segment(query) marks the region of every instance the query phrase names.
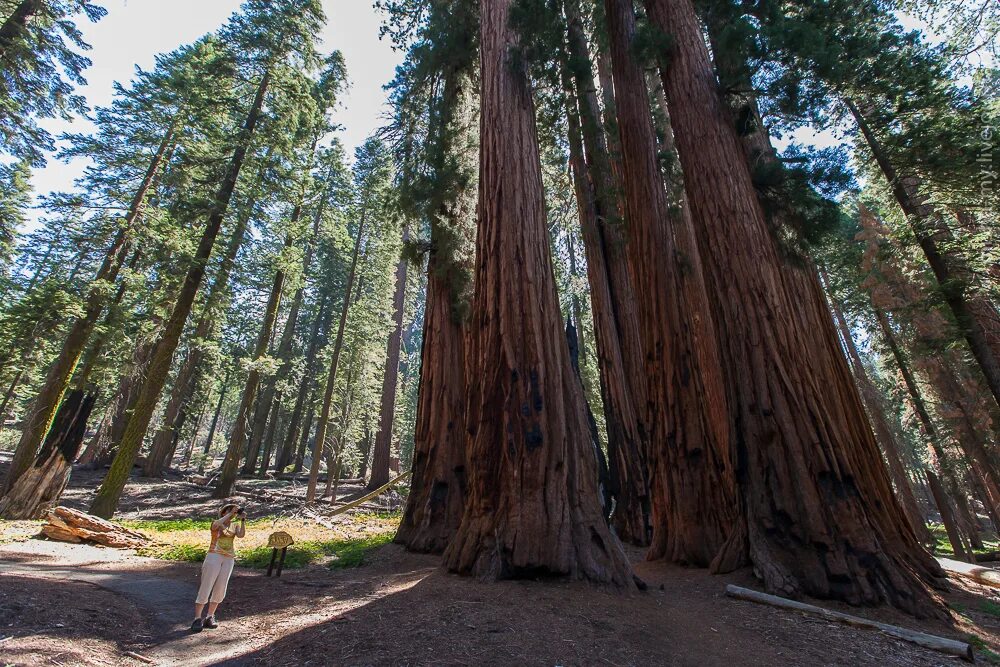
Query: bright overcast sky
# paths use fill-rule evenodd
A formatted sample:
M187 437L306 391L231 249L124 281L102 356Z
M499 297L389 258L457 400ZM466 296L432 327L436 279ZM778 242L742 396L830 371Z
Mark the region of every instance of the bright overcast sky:
M89 85L81 89L91 107L107 105L112 100L113 82L129 82L136 65L148 70L153 66L155 54L171 51L220 27L240 5L240 0L102 0L109 14L95 25L85 21L80 25L86 41L94 48L87 54L94 64L84 73ZM341 50L345 58L351 86L333 117L344 128L340 135L349 155L376 129L384 124L386 94L382 87L391 80L402 55L392 51L388 42L378 40L381 17L372 6L372 0L323 0L329 23L323 34L322 51ZM36 194L70 189L75 178L81 174L83 165L79 159L68 165L50 159L47 167L34 173L32 181ZM78 119L74 123L48 122L43 124L56 135L65 130L82 131L88 126L86 120Z

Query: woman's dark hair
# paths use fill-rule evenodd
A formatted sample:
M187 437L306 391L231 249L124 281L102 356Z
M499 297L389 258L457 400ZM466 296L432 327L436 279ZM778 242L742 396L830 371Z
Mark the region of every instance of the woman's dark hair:
M229 511L238 507L236 504L230 503L225 505L220 509L219 514L220 517L225 516Z

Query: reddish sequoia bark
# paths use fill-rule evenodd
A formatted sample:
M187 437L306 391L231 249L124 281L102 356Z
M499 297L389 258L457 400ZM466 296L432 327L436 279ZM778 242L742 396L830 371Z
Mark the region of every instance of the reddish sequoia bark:
M745 533L736 521L736 494L725 392L717 342L690 221L671 213L658 161L651 109L643 72L630 49L636 25L632 5L628 0L606 0L605 7L611 48L629 236L628 259L636 287L648 380L649 444L652 487L653 539L648 556L727 571L744 564Z
M421 377L415 425L411 489L395 541L416 552L442 553L461 523L466 482L465 433L463 418L465 408L465 337L463 323L453 315L452 301L446 273L438 271L433 254L428 266L427 292L424 325Z
M626 258L623 212L619 199L621 188L614 175L602 121L586 38L578 2L571 0L565 4L568 24L567 55L564 64L564 86L567 93L570 160L586 256L605 419L608 439L611 493L616 502L612 520L617 533L622 539L641 546L648 545L651 536L647 428L643 421L646 417L646 371L634 289Z
M461 523L466 489L466 436L465 425L467 313L471 267L468 259L474 236L476 156L472 150L474 123L472 77L474 49L467 44L460 52L468 57L454 60L446 76L436 132L439 144L434 166L440 184L455 183L456 188L443 188L431 204L432 246L428 260L426 298L410 494L395 540L416 552L442 553ZM462 15L455 25L469 25L470 16Z
M625 586L633 586L630 566L621 545L605 524L597 491L596 457L590 442L582 389L573 371L564 338L548 242L533 101L525 72L517 66L513 55L519 44L507 18L512 0L480 0L481 83L479 232L477 242L476 278L468 352L469 491L462 523L443 556L449 570L492 578L546 575L562 575Z
M926 525L926 521L914 494L903 462L899 453L899 447L892 429L887 422L885 402L881 394L870 378L852 337L850 328L839 306L831 295L830 306L863 398L867 406L875 434L880 444L900 502L919 538L926 544L932 542L932 537Z
M402 323L405 306L405 300L408 260L401 256L397 264L395 278L395 290L393 302L393 329L388 341L381 398L379 426L375 441L371 475L367 488L374 491L389 481L389 461L391 452L392 432L395 414L398 374L402 337ZM408 240L409 234L407 229L403 235L404 244Z
M736 133L723 108L701 28L690 0L645 0L649 16L657 28L674 38L669 66L661 69L706 278L713 300L724 365L728 375L731 416L735 429L744 517L748 533L750 558L768 590L782 594L837 598L853 604L873 604L885 601L917 615L941 615L925 585L941 577L941 570L919 544L893 494L873 436L829 317L817 323L816 316L824 310L820 285L787 278L755 193Z

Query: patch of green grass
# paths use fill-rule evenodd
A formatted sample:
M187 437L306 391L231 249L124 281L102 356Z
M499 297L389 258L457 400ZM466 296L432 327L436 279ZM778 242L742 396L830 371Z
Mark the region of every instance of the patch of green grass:
M989 663L993 664L1000 665L1000 654L997 653L989 648L985 640L978 636L970 633L967 637L967 641L973 646L981 657L986 659Z
M392 532L367 537L317 542L309 541L297 543L288 548L284 564L285 569L296 569L329 559L329 568L345 568L362 566L369 552L390 542L393 536ZM142 555L168 560L191 562L203 562L208 550L202 546L180 545L147 547L136 551ZM258 569L266 569L269 565L273 550L265 545L253 548L237 550L237 562L240 566Z
M934 539L933 553L947 557L953 557L954 553L953 549L944 526L939 523L929 523L928 527ZM976 555L982 555L1000 550L1000 541L987 539L983 539L983 549L977 549L972 552Z
M139 555L167 560L189 562L202 562L205 558L207 554L207 548L203 546L187 545L156 545L158 546L143 547L136 550Z
M1000 617L1000 604L991 600L983 600L980 605L980 611L991 616Z
M295 569L328 559L330 568L348 568L362 566L369 552L391 541L392 532L368 537L318 542L312 541L296 543L287 549L284 568ZM273 550L265 546L261 546L252 549L238 550L237 559L240 565L253 568L266 569L269 565Z
M202 519L186 519L160 520L125 520L117 522L123 526L136 530L143 530L149 532L172 532L190 530L210 530L213 519L206 518ZM261 517L247 521L248 526L262 525L271 521L269 517Z
M382 511L373 511L359 512L352 515L352 519L357 522L366 522L370 520L400 520L402 517L402 509L392 511L388 510Z

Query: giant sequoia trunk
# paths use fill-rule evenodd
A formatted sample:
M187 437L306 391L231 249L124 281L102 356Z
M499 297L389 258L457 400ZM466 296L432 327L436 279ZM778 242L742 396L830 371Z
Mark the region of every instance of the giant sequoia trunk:
M411 488L395 541L416 552L442 553L458 528L461 520L466 483L465 428L465 336L463 322L454 313L447 272L439 270L433 251L428 268L420 384L415 422Z
M629 0L608 0L605 4L611 49L629 231L628 256L639 304L648 381L649 444L652 485L653 539L649 556L726 571L741 565L745 558L745 533L736 521L736 492L725 391L714 326L689 219L671 213L657 158L657 146L644 74L631 49L635 18Z
M946 221L921 191L920 178L899 173L861 111L851 99L845 99L845 103L856 121L884 177L892 189L893 194L907 219L934 275L943 296L979 365L996 402L1000 407L1000 314L995 304L983 295L972 293L971 280L973 273L959 254L941 249L954 244L954 236Z
M375 440L371 474L367 488L373 491L389 481L392 432L395 415L399 363L402 339L402 323L404 314L408 260L401 256L397 264L395 276L395 291L393 301L393 329L388 340L381 399L379 425ZM406 230L403 237L405 242L409 239Z
M612 518L617 534L623 539L638 545L648 545L651 532L648 463L646 415L646 373L633 283L626 258L623 211L620 200L621 189L612 170L582 19L577 0L571 0L565 4L568 24L568 55L563 65L567 93L570 159L585 251L608 443L611 493L616 502Z
M481 85L480 166L476 279L469 339L466 425L469 435L468 497L461 525L444 554L445 565L453 571L495 578L547 575L562 575L625 586L632 585L630 566L620 544L604 522L597 486L596 456L589 435L582 388L572 369L564 337L548 242L533 101L527 78L516 57L517 39L508 21L511 0L480 0Z
M471 147L474 135L474 93L472 86L475 50L469 42L458 52L466 56L450 60L451 69L446 73L441 107L435 119L438 142L435 169L442 190L432 212L431 250L428 262L419 387L415 422L411 488L395 541L414 551L442 553L461 523L466 487L466 443L465 420L466 383L465 356L469 296L464 288L470 283L471 267L468 258L474 237L476 156ZM453 25L462 27L472 22L470 15L459 16ZM462 33L472 43L474 34ZM460 188L443 187L451 181ZM460 5L468 11L471 2Z
M108 297L105 285L116 281L129 248L134 227L144 207L147 195L171 143L177 120L165 134L133 198L127 215L105 256L87 296L83 314L72 323L58 355L50 367L38 394L28 410L18 445L0 495L10 489L19 476L29 467L39 446L47 434L63 396L70 384L70 380L107 303Z
M12 520L40 519L56 504L67 483L83 437L89 415L96 397L81 390L73 390L62 403L54 421L53 426L32 467L22 475L0 501L0 517Z
M825 310L821 288L785 278L782 262L756 197L735 129L724 111L701 28L690 0L645 0L652 23L674 39L668 67L660 68L708 287L714 298L715 319L729 388L730 417L733 424L749 556L768 590L782 594L837 598L853 604L889 603L916 614L940 614L925 586L941 576L941 570L920 545L896 500L830 318L817 322L814 315Z
M114 513L165 383L173 357L198 290L203 279L206 267L234 191L259 119L271 77L269 72L265 72L258 86L255 97L245 121L234 152L214 200L209 219L168 321L153 353L148 373L111 467L90 508L92 514L109 519Z

